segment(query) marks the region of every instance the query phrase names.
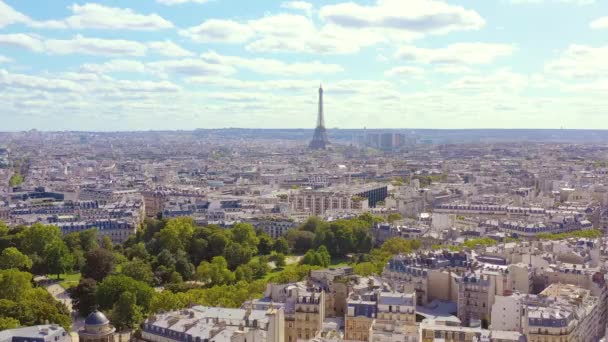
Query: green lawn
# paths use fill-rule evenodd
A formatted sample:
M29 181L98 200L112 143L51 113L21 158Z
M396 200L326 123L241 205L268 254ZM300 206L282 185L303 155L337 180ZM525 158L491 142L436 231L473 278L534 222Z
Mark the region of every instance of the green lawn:
M332 258L331 263L329 267L335 267L344 266L348 266L350 260L346 257L341 257L339 258Z
M66 290L72 287L77 286L79 282L81 277L81 273L75 273L71 274L61 274L60 276L60 280L59 285L63 287Z

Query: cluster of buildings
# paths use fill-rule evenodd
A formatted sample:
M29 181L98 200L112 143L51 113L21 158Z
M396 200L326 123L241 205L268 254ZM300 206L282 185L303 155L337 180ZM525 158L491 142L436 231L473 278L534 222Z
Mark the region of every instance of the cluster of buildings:
M486 341L490 342L599 341L605 338L608 319L608 289L606 285L606 247L604 239L571 239L542 242L506 243L472 250L452 251L445 250L423 251L392 257L381 275L364 277L353 274L353 269L347 266L312 271L303 282L268 285L263 297L245 302L240 309L194 307L156 315L143 324L144 340L159 342L207 340L243 341L241 336L269 336L266 341L360 341L364 342L415 341ZM246 317L255 317L261 323L253 324Z
M12 147L0 149L0 159L11 164L18 160L24 184L10 189L7 183L15 169L0 167L0 218L12 225L29 224L36 222L69 223L71 229L99 226L120 230L122 234L114 234L117 241L130 234L144 217L192 217L199 223L229 226L237 222L268 221L264 224L274 236L314 215L328 220L370 212L387 217L392 213L399 213L404 219L396 224L403 234L418 234L445 240L470 235L502 234L532 238L540 233L558 233L595 227L608 228L608 185L608 167L598 161L604 156L601 147L536 144L531 148L525 144L510 143L446 145L407 144L407 148L389 147L407 140L403 133L371 131L364 133L374 153L345 141L329 142L321 117L317 144L324 146L324 153L304 153L307 148L301 142L263 135L257 138L248 132L162 132L120 133L28 132L0 134L0 144ZM117 206L122 213L111 214L109 206ZM89 201L97 202L95 208L83 210L86 206ZM269 218L274 222L283 222L285 227L269 224Z
M419 253L392 256L380 276L357 277L349 267L312 271L304 282L269 285L263 297L246 302L240 309L195 307L153 315L142 325L142 339L156 342L267 341L580 341L600 341L606 329L606 248L604 239L541 240L538 236L608 228L608 163L604 162L608 148L595 144L565 144L549 142L507 143L414 144L410 133L368 131L361 139L339 131L337 135L349 137L330 141L324 124L321 90L318 122L313 141L307 146L301 140L284 138L301 132L254 132L248 130L114 133L38 132L0 133L0 146L12 146L0 149L0 220L14 226L41 223L58 225L65 234L93 228L119 244L135 233L145 218L192 217L198 224L225 227L246 221L277 239L313 215L329 221L370 212L387 220L371 229L376 246L395 236L421 241ZM0 341L61 341L50 325L0 334ZM103 342L115 335L108 322L97 316L98 325L91 322L88 333ZM473 249L463 248L469 239L492 238L498 245ZM17 166L25 182L16 186L8 186Z

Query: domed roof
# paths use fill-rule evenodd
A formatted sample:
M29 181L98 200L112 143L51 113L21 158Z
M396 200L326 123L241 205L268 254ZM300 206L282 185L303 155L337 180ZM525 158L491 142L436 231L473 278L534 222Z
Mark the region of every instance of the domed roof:
M88 315L85 320L85 325L100 325L109 324L109 321L106 316L102 313L96 310L95 310Z

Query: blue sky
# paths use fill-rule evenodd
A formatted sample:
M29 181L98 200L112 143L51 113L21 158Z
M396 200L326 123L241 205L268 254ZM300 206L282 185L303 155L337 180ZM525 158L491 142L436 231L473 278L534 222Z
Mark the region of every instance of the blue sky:
M286 1L200 0L74 1L0 0L0 131L36 129L45 130L128 130L242 127L287 128L311 127L315 125L317 86L322 82L325 90L326 122L329 127L357 128L608 128L608 2L603 0L451 0Z

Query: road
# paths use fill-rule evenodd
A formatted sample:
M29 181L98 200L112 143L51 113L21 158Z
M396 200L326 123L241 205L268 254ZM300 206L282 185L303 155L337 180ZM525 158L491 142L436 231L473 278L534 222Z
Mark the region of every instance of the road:
M58 282L54 282L45 277L36 277L34 280L42 286L57 300L64 304L68 309L71 313L72 322L70 334L72 342L78 342L78 331L84 327L84 318L78 316L76 312L73 310L72 299L64 288L60 286Z

